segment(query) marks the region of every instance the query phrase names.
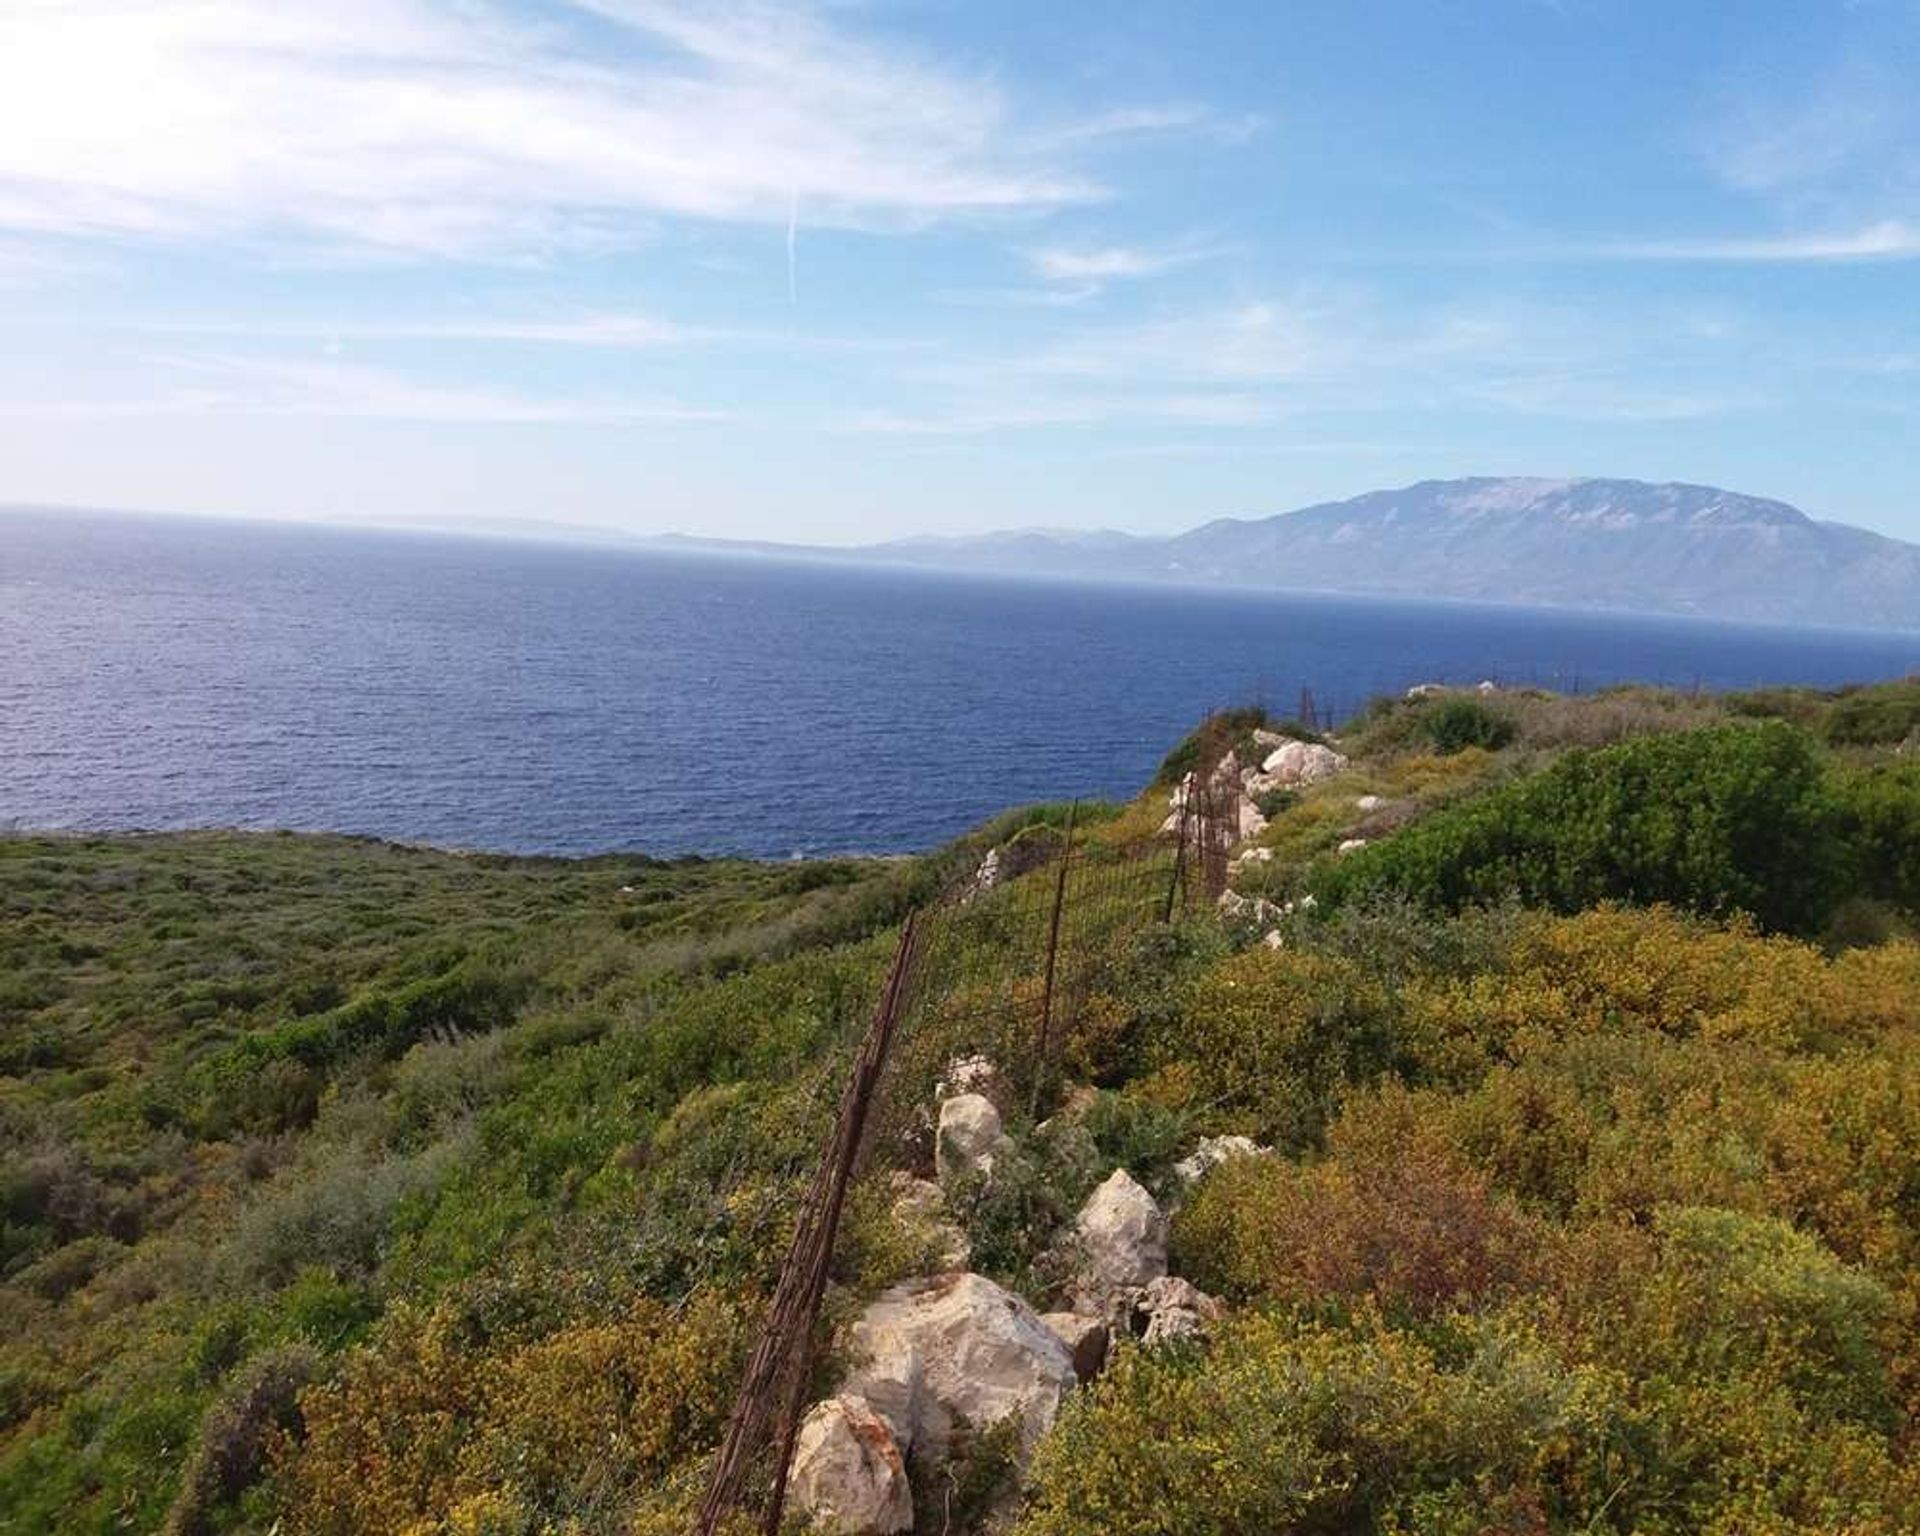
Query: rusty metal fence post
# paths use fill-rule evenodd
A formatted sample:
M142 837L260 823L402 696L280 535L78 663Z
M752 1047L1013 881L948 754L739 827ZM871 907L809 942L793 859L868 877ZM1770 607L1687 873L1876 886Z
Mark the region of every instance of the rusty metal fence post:
M1120 935L1218 902L1238 824L1239 781L1217 782L1228 745L1224 722L1210 719L1197 766L1185 780L1172 856L1161 833L1121 847L1082 836L1077 800L1069 811L1056 867L1032 870L1031 901L1017 890L953 893L909 914L838 1101L832 1131L811 1177L758 1339L750 1355L697 1513L697 1536L717 1536L735 1520L755 1520L764 1536L776 1536L785 1515L788 1478L814 1363L818 1328L844 1207L867 1141L891 1128L887 1083L905 1072L922 1091L932 1041L943 1051L1006 1049L1010 1066L1029 1041L1032 1052L1029 1110L1037 1118L1059 1054ZM994 969L976 972L983 943L1003 947Z
M747 1485L754 1463L766 1444L774 1405L785 1395L763 1531L776 1536L783 1515L788 1469L811 1366L813 1340L847 1190L860 1152L868 1115L906 999L920 945L916 914L908 914L884 989L841 1097L833 1137L813 1179L760 1336L748 1364L698 1516L699 1536L716 1536L724 1520L745 1508Z
M1064 846L1056 879L1050 919L1042 990L1041 1011L1035 1047L1035 1055L1030 1093L1029 1114L1037 1119L1044 1083L1048 1072L1051 1047L1055 986L1062 918L1067 896L1069 874L1072 862L1078 803L1077 798L1070 806L1065 831Z

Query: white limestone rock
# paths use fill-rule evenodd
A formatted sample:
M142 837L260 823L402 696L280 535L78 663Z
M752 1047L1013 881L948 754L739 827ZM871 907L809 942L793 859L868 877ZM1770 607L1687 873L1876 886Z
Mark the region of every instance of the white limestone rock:
M1271 753L1262 764L1263 779L1272 781L1275 787L1306 786L1332 777L1348 767L1348 759L1329 747L1316 743L1290 741Z
M1237 839L1243 841L1256 837L1268 827L1268 820L1251 798L1242 796L1237 804Z
M969 902L991 891L1001 883L1002 875L1001 851L997 846L989 850L968 883L960 899L962 904Z
M1150 1194L1123 1169L1117 1169L1091 1195L1077 1216L1075 1227L1077 1262L1073 1283L1075 1311L1095 1316L1111 1316L1116 1307L1129 1303L1134 1292L1166 1274L1168 1220Z
M992 1097L1005 1086L997 1065L985 1055L975 1054L951 1060L935 1086L935 1103L958 1095L972 1093Z
M1283 915L1283 910L1264 897L1258 896L1251 897L1229 889L1222 893L1216 905L1222 918L1232 922L1246 922L1268 926Z
M1341 855L1353 853L1367 846L1369 841L1364 838L1355 837L1344 839L1338 844L1336 852Z
M1144 1344L1150 1348L1177 1340L1196 1340L1204 1337L1207 1324L1216 1320L1224 1313L1223 1304L1181 1277L1165 1276L1147 1285L1136 1298L1132 1321Z
M1109 1327L1103 1319L1069 1311L1041 1314L1041 1320L1068 1349L1076 1376L1083 1383L1093 1378L1104 1365L1109 1343Z
M1243 773L1242 767L1235 752L1229 750L1215 765L1209 776L1209 783L1216 788L1234 791L1239 789Z
M893 1536L913 1529L913 1506L904 1455L887 1421L861 1396L843 1394L818 1403L804 1419L797 1433L788 1486L793 1505L813 1526L848 1536Z
M1174 1164L1174 1172L1185 1183L1195 1182L1215 1167L1234 1158L1272 1155L1271 1149L1242 1134L1200 1138L1192 1153Z
M1151 1314L1141 1338L1144 1346L1151 1349L1172 1342L1186 1340L1198 1340L1204 1337L1205 1323L1198 1313L1182 1308L1166 1308Z
M1136 1310L1149 1316L1165 1310L1190 1310L1209 1322L1224 1314L1224 1304L1201 1290L1185 1277L1167 1275L1150 1282L1143 1289L1136 1303Z
M940 1461L946 1457L957 1420L980 1430L1012 1417L1018 1420L1022 1464L1052 1423L1061 1402L1077 1381L1070 1350L1025 1301L978 1274L964 1273L908 1281L882 1292L853 1325L850 1342L855 1356L865 1362L851 1374L841 1391L866 1397L888 1424L902 1451Z
M940 1105L935 1144L936 1171L942 1181L973 1175L990 1177L996 1161L1012 1146L1003 1129L1000 1114L990 1099L978 1093L961 1093L945 1099Z

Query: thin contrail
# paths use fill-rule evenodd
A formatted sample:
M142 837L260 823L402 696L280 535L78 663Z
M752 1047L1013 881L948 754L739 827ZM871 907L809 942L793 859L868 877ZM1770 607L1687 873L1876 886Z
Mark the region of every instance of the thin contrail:
M786 240L789 298L790 306L797 304L797 220L798 200L797 191L790 194L789 211Z

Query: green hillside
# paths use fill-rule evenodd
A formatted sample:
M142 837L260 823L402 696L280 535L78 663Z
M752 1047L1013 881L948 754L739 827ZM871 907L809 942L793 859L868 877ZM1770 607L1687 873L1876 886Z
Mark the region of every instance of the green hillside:
M985 1046L1016 1079L991 1176L946 1180L942 1198L978 1272L1048 1312L1067 1289L1063 1239L1092 1189L1120 1167L1172 1209L1171 1268L1226 1306L1194 1339L1120 1342L1021 1468L993 1424L972 1425L941 1464L913 1463L918 1530L1116 1533L1887 1532L1920 1527L1920 680L1835 694L1450 694L1384 702L1339 732L1330 776L1253 790L1266 825L1235 848L1230 899L1145 921L1093 906L1068 936L1083 960L1050 1073L1020 1079L1019 1041L981 1025L1044 986L1033 935L1061 869L1065 808L1023 810L923 859L781 863L472 857L337 838L224 834L0 841L0 1532L571 1533L685 1531L904 915L971 879L993 849L1002 880L939 967L888 1090L886 1141L855 1188L834 1260L815 1396L854 1364L839 1328L884 1286L938 1267L936 1236L895 1213L890 1180L914 1161L909 1123L950 1058ZM1133 804L1079 809L1071 863L1092 890L1114 890L1203 750L1190 742ZM1175 1168L1207 1136L1270 1147L1185 1181ZM1268 734L1311 736L1248 710L1215 726L1251 762Z

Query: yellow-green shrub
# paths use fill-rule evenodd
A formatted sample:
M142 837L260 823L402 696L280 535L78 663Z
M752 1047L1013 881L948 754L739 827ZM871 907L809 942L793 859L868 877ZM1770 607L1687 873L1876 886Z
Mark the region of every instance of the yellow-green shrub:
M1493 1530L1523 1511L1540 1518L1560 1508L1596 1509L1604 1497L1592 1445L1605 1439L1610 1387L1603 1374L1564 1368L1522 1330L1475 1324L1462 1336L1457 1358L1445 1361L1431 1346L1365 1318L1350 1329L1255 1315L1224 1325L1208 1351L1124 1349L1100 1380L1071 1400L1033 1468L1031 1500L1018 1536L1243 1536L1247 1533L1437 1529L1428 1517L1437 1499L1480 1517L1474 1529Z
M494 1529L514 1508L617 1511L715 1439L730 1403L746 1334L744 1308L735 1300L700 1293L678 1310L644 1300L618 1321L581 1323L539 1339L492 1348L467 1336L467 1323L451 1305L424 1315L398 1313L376 1343L349 1353L335 1379L303 1394L304 1439L280 1450L282 1502L290 1529L336 1536Z
M1740 922L1722 927L1665 908L1604 907L1562 918L1531 913L1520 922L1505 962L1498 970L1425 981L1409 990L1409 1032L1442 1059L1459 1060L1463 1044L1495 1060L1574 1033L1650 1031L1669 1036L1761 1042L1783 1051L1829 1050L1870 1040L1894 1023L1920 1024L1920 946L1894 945L1829 960L1809 944L1786 938L1761 936Z
M1196 1107L1222 1128L1241 1130L1293 1147L1316 1141L1350 1085L1370 1081L1394 1064L1397 1041L1387 992L1354 961L1337 955L1256 948L1231 957L1207 970L1185 991L1176 1017L1163 1023L1150 1047L1154 1067L1179 1065L1188 1070Z
M1304 1165L1268 1158L1234 1158L1210 1173L1175 1219L1173 1238L1176 1265L1206 1288L1241 1298L1270 1298L1306 1304L1365 1297L1422 1311L1477 1302L1528 1282L1546 1234L1493 1191L1488 1177L1468 1165L1458 1151L1395 1108L1403 1093L1354 1103L1335 1128L1326 1160ZM1384 1136L1341 1135L1376 1121L1393 1128Z

